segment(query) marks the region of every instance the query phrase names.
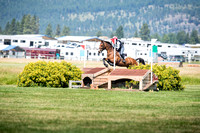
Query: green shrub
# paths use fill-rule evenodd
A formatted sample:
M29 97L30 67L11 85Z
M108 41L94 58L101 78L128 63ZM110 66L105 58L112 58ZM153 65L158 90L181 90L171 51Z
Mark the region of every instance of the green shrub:
M184 88L184 87L181 83L181 78L179 74L179 70L177 70L171 67L166 67L166 65L161 65L155 64L153 67L153 71L158 78L159 82L157 88L158 86L159 90L183 90ZM150 70L151 68L152 67L148 64L145 65L133 66L128 67L130 68L128 69L145 69Z
M68 87L69 85L69 80L80 80L81 78L82 71L78 68L70 63L63 61L59 63L57 62L51 62L39 61L35 63L30 63L24 67L24 68L23 72L19 74L17 84L20 87L29 87L33 86L50 87Z

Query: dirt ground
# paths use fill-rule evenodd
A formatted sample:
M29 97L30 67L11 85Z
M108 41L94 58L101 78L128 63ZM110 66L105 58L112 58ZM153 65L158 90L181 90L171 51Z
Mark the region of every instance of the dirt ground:
M194 76L196 76L200 77L200 67L190 67L185 66L185 67L176 68L176 69L180 70L180 75Z

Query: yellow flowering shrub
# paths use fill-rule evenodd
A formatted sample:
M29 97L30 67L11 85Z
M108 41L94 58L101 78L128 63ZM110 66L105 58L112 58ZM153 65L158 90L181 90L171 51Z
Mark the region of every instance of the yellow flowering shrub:
M23 72L19 74L17 82L17 85L20 87L29 87L33 86L50 87L68 87L69 85L69 80L81 80L81 76L82 72L78 67L74 66L70 63L63 61L59 63L57 62L51 62L40 61L33 63L29 63L29 64L25 66Z
M157 64L153 65L153 71L158 78L159 82L157 88L158 86L159 90L183 90L184 88L184 87L181 83L181 78L179 74L179 70L177 70L171 67L166 67L166 65L160 65ZM145 69L150 70L151 68L151 66L149 64L143 65L140 64L139 66L130 66L129 69Z

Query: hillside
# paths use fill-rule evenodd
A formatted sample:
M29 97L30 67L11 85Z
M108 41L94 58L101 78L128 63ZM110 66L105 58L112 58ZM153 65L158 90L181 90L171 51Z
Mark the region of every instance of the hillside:
M125 35L127 37L133 36L134 32L139 29L144 22L148 23L152 33L160 33L160 34L172 32L177 32L181 30L188 32L191 32L194 28L200 32L200 1L194 0L173 0L173 2L168 0L104 0L48 0L49 1L43 0L0 0L0 19L1 17L0 25L3 29L5 27L6 23L14 18L19 20L26 14L37 15L40 19L40 33L44 33L45 29L50 22L55 30L57 24L60 24L62 28L65 25L71 28L71 35L96 35L97 32L100 31L105 35L109 35L113 32L121 25L123 26Z

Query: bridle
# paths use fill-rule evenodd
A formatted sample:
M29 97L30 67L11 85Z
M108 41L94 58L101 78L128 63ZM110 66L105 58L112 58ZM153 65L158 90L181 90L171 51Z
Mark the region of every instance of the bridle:
M103 40L102 43L100 44L102 44L100 48L99 49L98 53L102 52L105 48L105 45Z

